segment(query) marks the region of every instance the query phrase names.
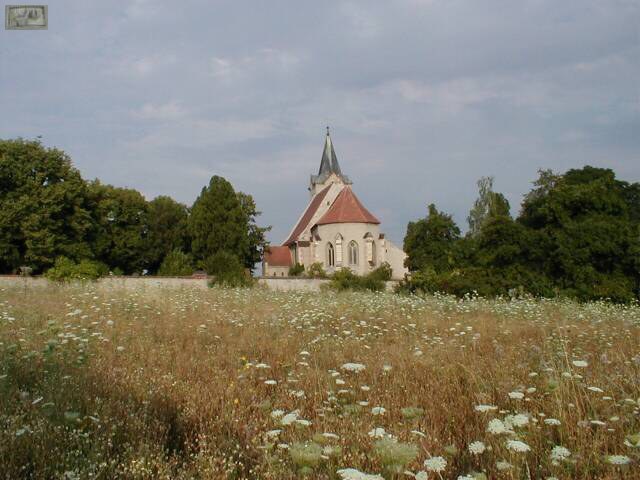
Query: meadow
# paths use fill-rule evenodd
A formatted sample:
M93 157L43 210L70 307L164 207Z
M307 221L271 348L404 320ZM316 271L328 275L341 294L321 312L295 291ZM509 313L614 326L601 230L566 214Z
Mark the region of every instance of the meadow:
M13 479L152 479L285 479L302 478L361 480L398 479L640 479L640 305L578 304L567 300L499 299L400 296L389 293L280 293L259 289L104 291L90 285L0 289L0 478Z

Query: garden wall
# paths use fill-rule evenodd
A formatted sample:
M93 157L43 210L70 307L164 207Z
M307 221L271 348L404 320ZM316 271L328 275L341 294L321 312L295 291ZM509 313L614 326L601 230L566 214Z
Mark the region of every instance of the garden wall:
M206 278L179 277L165 277L143 276L138 277L126 276L111 276L98 279L97 284L100 288L109 289L122 289L141 290L163 288L181 288L185 287L203 289L208 288ZM288 277L259 277L258 283L272 290L279 291L320 291L321 285L330 282L326 279L319 279ZM40 288L50 285L49 280L40 276L26 277L14 275L0 275L0 288L14 286L22 286L26 288ZM392 290L397 282L391 281L387 282L387 290Z

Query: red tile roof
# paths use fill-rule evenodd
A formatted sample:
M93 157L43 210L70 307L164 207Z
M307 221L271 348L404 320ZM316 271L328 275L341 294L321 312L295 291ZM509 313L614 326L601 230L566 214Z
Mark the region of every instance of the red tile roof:
M320 206L331 186L329 185L315 195L309 204L303 215L287 240L282 245L289 245L298 240L298 238L303 232Z
M320 219L316 224L319 225L337 223L365 223L378 224L381 222L365 208L355 195L349 186L346 186L338 195L329 209Z
M273 266L291 266L292 262L291 255L289 247L285 246L271 246L267 248L264 254L264 260L268 265Z

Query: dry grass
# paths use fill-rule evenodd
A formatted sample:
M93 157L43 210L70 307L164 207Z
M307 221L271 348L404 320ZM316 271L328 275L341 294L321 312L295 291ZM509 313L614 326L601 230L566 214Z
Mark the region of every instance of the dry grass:
M242 478L283 479L300 477L336 479L338 469L350 468L391 478L408 478L426 469L422 462L435 455L447 460L442 479L475 474L477 478L640 478L634 437L640 430L640 308L598 304L580 305L569 302L456 300L446 297L413 298L382 294L284 294L258 290L169 290L153 293L97 290L90 286L0 290L0 478ZM528 422L500 435L487 432L488 421L518 414ZM407 445L396 448L369 435L377 426ZM559 444L572 452L568 459L553 461L549 453ZM518 439L531 448L521 454L506 449L506 441ZM467 447L472 441L483 441L487 450L475 456ZM632 463L622 466L611 464L610 455L624 455ZM357 374L341 368L350 361L366 366ZM494 405L497 409L481 414L476 405ZM373 407L384 407L383 415L373 415ZM557 419L561 425L547 425L544 419ZM521 392L523 399L510 398L509 392ZM587 362L586 368L573 365L575 360ZM288 426L282 420L298 419Z

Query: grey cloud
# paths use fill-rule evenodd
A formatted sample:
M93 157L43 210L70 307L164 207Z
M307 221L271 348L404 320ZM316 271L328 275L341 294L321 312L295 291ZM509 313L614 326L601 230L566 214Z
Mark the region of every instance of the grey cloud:
M368 208L379 216L392 240L401 242L407 222L425 214L427 202L451 213L462 226L475 194L475 182L481 175L496 175L495 186L507 195L515 211L539 168L565 169L590 164L614 168L625 180L640 181L640 92L639 4L636 0L494 1L431 0L341 1L331 3L164 1L82 2L78 0L49 2L50 30L30 32L1 31L0 43L0 137L43 135L44 143L66 149L86 177L138 188L150 197L164 193L190 204L213 174L225 175L239 189L254 194L265 223L273 224L272 241L281 241L306 204L308 175L318 169L325 125L330 124L342 169L355 180L354 188Z

